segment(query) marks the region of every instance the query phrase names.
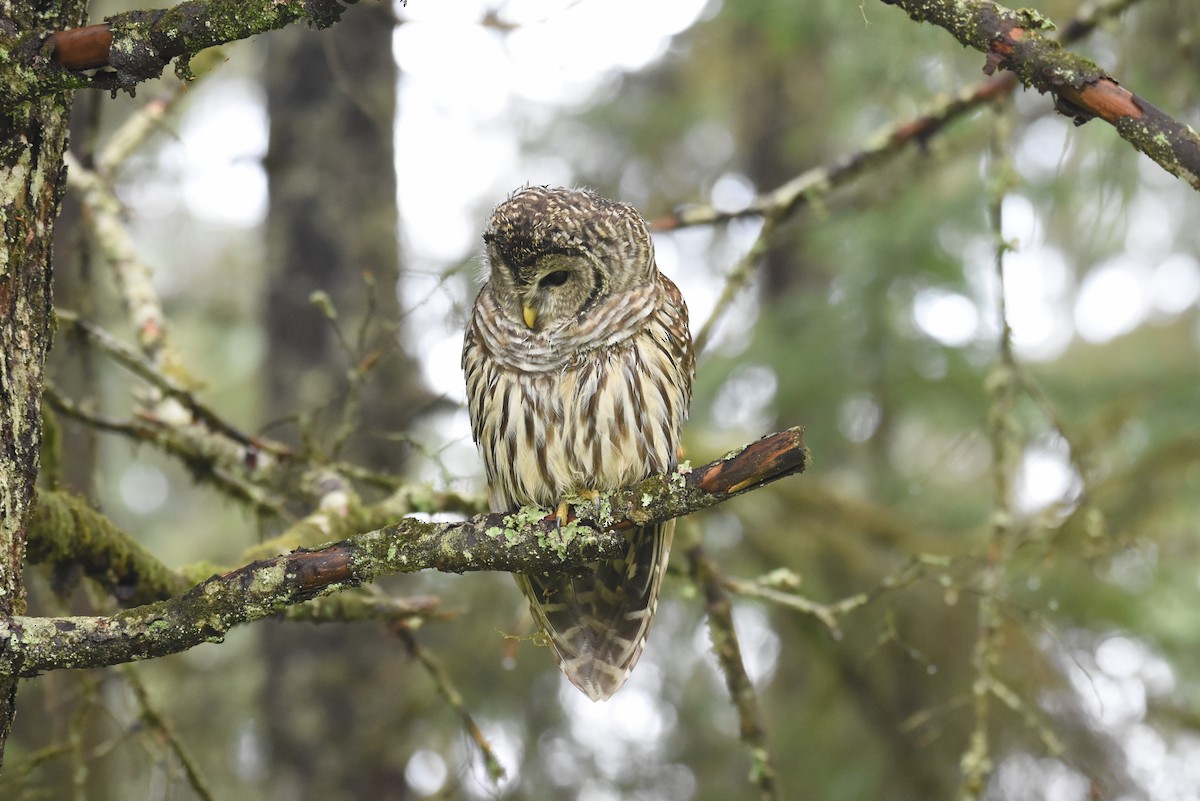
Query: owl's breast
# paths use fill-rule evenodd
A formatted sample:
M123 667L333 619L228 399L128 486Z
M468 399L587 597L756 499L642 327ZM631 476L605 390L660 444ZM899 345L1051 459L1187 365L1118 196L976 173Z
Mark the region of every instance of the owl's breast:
M583 489L607 490L622 487L673 466L687 402L679 388L678 369L652 341L650 331L644 331L618 346L582 352L557 370L534 372L515 370L486 359L468 368L473 429L487 468L492 508L502 510L529 503L552 507L564 495Z
M493 297L482 291L464 342L463 361L473 434L485 463L492 510L505 511L524 504L555 505L565 495L583 489L611 490L673 468L690 397L694 363L685 304L673 284L660 275L656 286L614 296L591 312L586 325L578 325L569 338L532 334L499 314Z

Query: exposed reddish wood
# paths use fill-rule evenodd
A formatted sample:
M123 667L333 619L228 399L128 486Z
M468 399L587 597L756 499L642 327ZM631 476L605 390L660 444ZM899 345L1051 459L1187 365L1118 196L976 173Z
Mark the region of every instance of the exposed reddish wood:
M109 64L109 54L112 42L112 31L109 22L61 31L51 35L48 40L52 47L53 56L59 65L67 69L76 70L95 69Z
M1109 78L1102 78L1078 90L1068 85L1060 86L1057 92L1072 102L1089 110L1109 123L1113 123L1122 118L1140 119L1143 115L1143 111L1133 94Z
M299 590L303 594L319 592L336 583L355 580L351 566L351 549L343 543L317 551L296 551L288 565L288 573L296 578Z
M734 455L708 464L694 470L688 476L688 483L706 492L717 494L731 494L803 470L807 462L807 452L804 446L803 429L793 428L766 437L748 446Z

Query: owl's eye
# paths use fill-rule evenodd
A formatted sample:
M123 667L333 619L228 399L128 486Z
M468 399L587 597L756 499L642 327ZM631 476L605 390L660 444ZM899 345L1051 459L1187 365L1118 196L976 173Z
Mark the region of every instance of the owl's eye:
M544 287L562 286L568 280L569 274L567 270L556 270L543 277L539 282L539 286Z

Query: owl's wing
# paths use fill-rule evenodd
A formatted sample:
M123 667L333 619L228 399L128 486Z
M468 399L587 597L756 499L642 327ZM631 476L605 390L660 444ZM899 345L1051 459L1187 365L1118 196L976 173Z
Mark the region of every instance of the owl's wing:
M595 701L608 699L621 687L635 666L644 648L649 627L655 612L672 541L675 520L661 524L632 529L624 535L628 547L625 559L594 563L594 571L583 577L517 575L517 582L529 600L532 615L548 638L560 669L575 686Z

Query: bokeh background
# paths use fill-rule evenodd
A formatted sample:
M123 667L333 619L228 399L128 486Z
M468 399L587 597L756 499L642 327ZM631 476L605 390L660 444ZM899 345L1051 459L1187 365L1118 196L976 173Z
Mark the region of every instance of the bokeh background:
M734 620L787 799L1200 799L1200 198L1097 122L1077 128L1042 95L1016 90L869 164L852 180L816 187L762 239L760 215L665 230L678 208L739 212L758 195L877 144L881 136L983 80L983 57L889 6L818 0L411 2L405 7L360 2L327 32L298 26L205 53L188 85L168 76L127 98L81 92L76 101L72 152L88 166L130 117L161 106L147 138L108 176L169 328L173 360L161 363L232 424L302 448L311 461L360 465L352 484L367 503L405 483L478 499L482 486L458 369L462 330L482 272L480 232L491 207L524 183L586 186L633 204L662 228L655 240L660 268L683 288L695 330L711 322L685 445L696 464L784 426L804 425L815 462L807 473L683 522L680 542L702 541L724 575L822 604L866 595L836 616L836 630L798 608L734 593ZM5 798L160 799L732 799L758 796L696 588L676 558L648 649L627 688L600 706L570 688L529 634L522 600L508 575L402 576L380 584L390 596L437 596L441 613L397 635L387 624L267 621L234 631L224 642L128 669L60 673L25 682L0 794ZM60 482L87 497L170 566L240 565L246 551L306 513L304 483L257 488L153 442L63 418ZM1109 14L1073 48L1185 123L1200 119L1200 21L1191 0L1146 0ZM56 247L56 303L136 344L125 287L75 197L68 197ZM95 349L61 335L50 360L55 392L101 418L171 426L140 382ZM46 615L116 608L86 584L30 567L31 608ZM506 772L497 781L419 654L437 661ZM1062 25L1091 7L1049 0L1037 9ZM746 279L729 304L719 300L732 273ZM1013 358L1001 358L1002 296ZM96 2L92 20L136 5Z

